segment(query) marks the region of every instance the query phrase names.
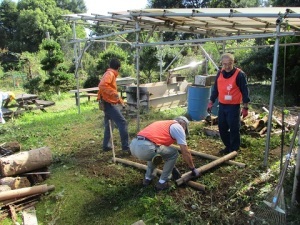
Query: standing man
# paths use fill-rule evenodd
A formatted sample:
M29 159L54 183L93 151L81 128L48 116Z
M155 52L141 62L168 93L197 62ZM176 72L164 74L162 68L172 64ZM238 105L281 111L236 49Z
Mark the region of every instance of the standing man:
M187 118L183 116L181 116L171 120L158 121L151 124L142 130L136 135L138 136L131 141L130 148L131 154L141 160L147 161L147 168L144 180L143 181L143 185L146 186L150 185L154 176L153 173L157 165L158 158L160 157L164 160L164 164L162 173L158 182L155 187L157 191L168 189L170 186L168 182L171 176L172 171L176 163L178 156L178 150L170 145L176 141L179 146L181 150L182 156L184 160L192 172L193 176L199 176L199 172L195 168L191 154L188 149L186 138L186 134L188 134L188 126L189 122Z
M103 151L107 151L112 150L111 136L110 135L109 120L112 120L117 126L119 130L122 148L122 151L129 152L129 145L128 128L127 123L119 108L118 107L118 103L125 107L124 103L122 99L118 94L116 80L119 74L119 70L121 66L120 61L116 59L111 59L109 67L104 74L99 84L99 89L97 99L99 102L99 104L103 106L104 116L104 127L105 125L103 144Z
M240 114L244 119L248 114L248 104L250 101L248 88L245 73L241 69L234 67L234 57L231 53L226 53L221 56L222 69L218 72L210 98L207 109L208 113L211 113L212 107L217 97L219 101L218 124L221 139L225 146L225 148L218 152L221 154L227 154L233 151L238 151L240 147ZM240 111L240 104L243 103L242 111Z
M5 121L3 117L2 108L3 102L5 102L4 105L4 107L7 107L8 103L12 101L14 98L15 100L15 94L12 92L0 92L0 123L5 124Z

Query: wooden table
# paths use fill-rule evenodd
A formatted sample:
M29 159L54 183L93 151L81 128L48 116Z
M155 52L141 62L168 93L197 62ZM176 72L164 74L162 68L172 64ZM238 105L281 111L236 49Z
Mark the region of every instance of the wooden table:
M90 99L90 97L95 96L93 97L97 97L97 93L99 89L98 87L93 87L89 88L83 88L68 91L75 94L76 105L78 105L78 101L80 101L80 93L85 93L85 96L87 96L89 101ZM122 78L118 78L117 77L116 82L118 86L123 86L123 87L130 84L135 83L133 82L137 79L129 77L124 77Z
M47 101L38 99L38 95L30 94L19 94L21 95L17 95L15 100L17 103L17 108L15 112L14 113L18 114L22 113L26 111L35 110L39 109L44 112L46 111L45 108L51 106L55 104L55 102L51 101Z

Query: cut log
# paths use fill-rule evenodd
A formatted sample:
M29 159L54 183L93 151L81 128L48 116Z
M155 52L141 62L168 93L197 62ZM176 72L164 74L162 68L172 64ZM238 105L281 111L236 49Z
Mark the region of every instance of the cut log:
M127 160L119 158L115 158L116 162L118 162L135 167L139 169L147 170L147 166L136 162L134 162ZM193 181L189 181L188 180L187 185L193 188L201 191L205 191L205 186L199 183ZM158 169L156 169L156 171L158 174L162 174L162 170Z
M208 159L217 160L215 159L219 159L221 158L213 155L210 155L205 153L199 152L189 149L189 151L190 151L192 155L198 156ZM246 167L246 164L230 160L227 161L223 163L225 163L230 165L234 165L238 166L242 168ZM180 152L181 152L180 148L178 146L174 145L171 146L175 148Z
M259 135L261 136L267 132L267 127L264 127L263 129L259 131Z
M197 170L200 174L218 165L219 165L228 160L235 157L237 154L236 150L216 160L205 165L201 167L197 168ZM182 174L181 178L177 179L176 182L179 186L180 185L184 183L187 182L191 179L194 178L191 171L184 174Z
M2 148L12 151L13 153L20 152L21 148L21 146L19 142L15 141L11 142L7 142L1 145Z
M14 190L6 191L0 193L0 201L1 201L18 198L23 198L21 197L37 194L41 194L54 190L54 185L48 186L45 184L43 185L39 185L31 187L23 188Z
M203 129L206 135L214 137L220 137L219 131L216 127L216 129L212 129L215 127L209 127L211 128L205 127Z
M11 188L7 185L0 185L0 192L11 190Z
M28 177L5 177L0 179L0 184L3 185L8 185L12 190L26 187L30 187L31 185L30 181L26 178Z
M47 147L43 147L41 148L35 149L28 151L24 151L19 153L4 157L0 158L0 165L1 175L4 176L8 176L17 175L26 172L41 168L48 166L52 163L52 155L50 149Z

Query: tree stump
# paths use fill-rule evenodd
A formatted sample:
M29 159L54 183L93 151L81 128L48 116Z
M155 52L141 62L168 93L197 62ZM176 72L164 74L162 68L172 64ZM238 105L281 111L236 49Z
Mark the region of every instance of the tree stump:
M1 175L5 177L9 176L16 175L41 168L43 168L49 166L52 162L52 155L50 149L47 147L41 147L43 148L34 149L29 151L25 151L15 154L0 158L0 167Z

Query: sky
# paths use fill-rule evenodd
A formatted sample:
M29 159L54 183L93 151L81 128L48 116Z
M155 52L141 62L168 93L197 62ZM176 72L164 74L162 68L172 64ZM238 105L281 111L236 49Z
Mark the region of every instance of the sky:
M147 2L147 0L84 0L85 3L88 11L87 13L101 14L105 15L109 12L125 11L135 9L142 9L146 8ZM18 2L18 0L14 0L12 1ZM1 3L3 1L1 0L0 0Z
M142 9L146 8L147 2L147 0L84 0L85 3L89 13L97 14L101 14L105 15L109 12L125 11L135 9Z

